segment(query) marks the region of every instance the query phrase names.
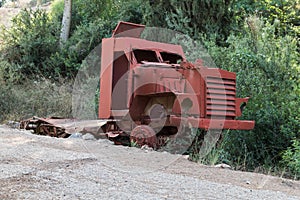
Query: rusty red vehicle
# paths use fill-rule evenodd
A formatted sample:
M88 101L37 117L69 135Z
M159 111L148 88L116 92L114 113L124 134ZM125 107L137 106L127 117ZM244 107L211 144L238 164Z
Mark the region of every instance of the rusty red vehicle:
M159 147L164 145L169 138L175 135L180 131L185 131L184 127L192 127L204 130L220 130L224 129L249 130L254 128L254 121L239 120L235 118L242 115L242 110L250 98L236 98L236 74L221 69L204 67L200 59L194 63L188 62L180 45L156 42L141 39L140 36L145 27L141 25L124 22L120 22L115 29L111 38L102 39L101 81L100 85L99 118L108 120L103 129L107 134L109 138L126 137L140 145L147 145Z
M248 120L241 120L235 119L242 115L242 110L247 103L249 98L236 98L236 74L225 70L203 66L203 62L199 59L194 63L188 62L180 45L150 41L140 38L146 26L127 22L119 22L111 37L102 39L99 110L98 117L100 121L98 133L105 133L109 139L121 144L127 144L134 143L140 146L147 145L158 149L164 147L169 142L183 135L188 136L192 135L190 129L196 129L205 132L212 130L220 131L225 129L238 130L250 130L254 128L254 121Z

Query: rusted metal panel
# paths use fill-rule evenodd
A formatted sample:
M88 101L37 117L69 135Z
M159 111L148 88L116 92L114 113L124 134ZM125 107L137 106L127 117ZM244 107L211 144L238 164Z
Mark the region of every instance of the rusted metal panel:
M128 22L119 22L117 26L113 31L112 37L134 37L139 38L145 27L144 25L136 24Z
M99 108L98 112L99 114L99 118L106 119L110 118L111 103L112 89L112 84L113 70L112 66L113 62L114 42L114 39L103 39L102 42L102 48L106 50L102 50L101 68L100 81L100 91Z
M254 121L246 120L237 120L217 119L211 119L201 118L183 117L171 116L170 119L170 123L174 125L180 125L181 122L184 121L184 123L190 123L192 127L204 129L206 130L211 129L222 129L241 130L251 130L253 129L255 124Z

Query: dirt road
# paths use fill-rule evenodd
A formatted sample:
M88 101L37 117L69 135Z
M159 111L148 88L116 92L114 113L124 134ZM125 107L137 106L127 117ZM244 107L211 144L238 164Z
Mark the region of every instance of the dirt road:
M252 199L300 199L300 183L298 182L260 174L240 172L224 169L205 166L185 160L182 156L114 145L106 140L93 141L78 139L62 139L33 135L28 132L10 129L1 125L0 130L0 199Z

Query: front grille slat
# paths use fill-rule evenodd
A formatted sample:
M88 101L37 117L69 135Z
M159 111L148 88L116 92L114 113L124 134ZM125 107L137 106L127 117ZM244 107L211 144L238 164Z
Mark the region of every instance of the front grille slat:
M221 78L223 83L221 84L228 85L234 85L235 87L235 80L222 78L214 77L206 77L208 78L207 80L207 84L214 83L219 84L220 82L220 80Z
M223 116L234 117L235 116L235 112L229 112L215 111L211 112L213 111L207 111L207 115L212 116Z
M232 95L228 96L230 95L226 95L220 94L222 95L218 94L214 94L210 95L212 94L207 94L207 99L220 100L227 100L224 102L231 101L235 101L235 97L233 97Z
M206 80L206 87L207 91L206 102L206 113L208 117L231 117L229 118L235 117L236 113L235 105L236 93L236 86L235 79L224 78L216 77L207 77Z
M224 101L222 98L221 100L217 99L209 99L209 101L207 101L207 105L224 105L231 106L229 105L234 106L235 106L235 104L234 100L228 100L227 98L227 101Z
M216 95L221 94L223 94L227 96L228 94L228 96L235 95L236 92L231 90L218 89L210 88L209 93L212 94L218 94Z
M215 110L230 111L235 111L235 106L220 105L214 104L216 105L209 105L207 106L207 110Z
M235 91L236 90L234 85L223 85L218 84L214 83L215 84L207 84L209 88L214 89L224 89L224 86L226 87L226 90L231 90Z

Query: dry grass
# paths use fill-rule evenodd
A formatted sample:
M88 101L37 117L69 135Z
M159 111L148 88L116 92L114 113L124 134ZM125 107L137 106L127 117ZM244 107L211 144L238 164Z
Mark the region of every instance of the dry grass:
M66 117L70 117L72 110L72 81L67 81L53 82L49 80L45 79L40 81L35 81L27 80L22 84L15 85L17 84L0 85L0 122L11 120L18 121L22 119L27 118L34 116L49 117L49 116Z

